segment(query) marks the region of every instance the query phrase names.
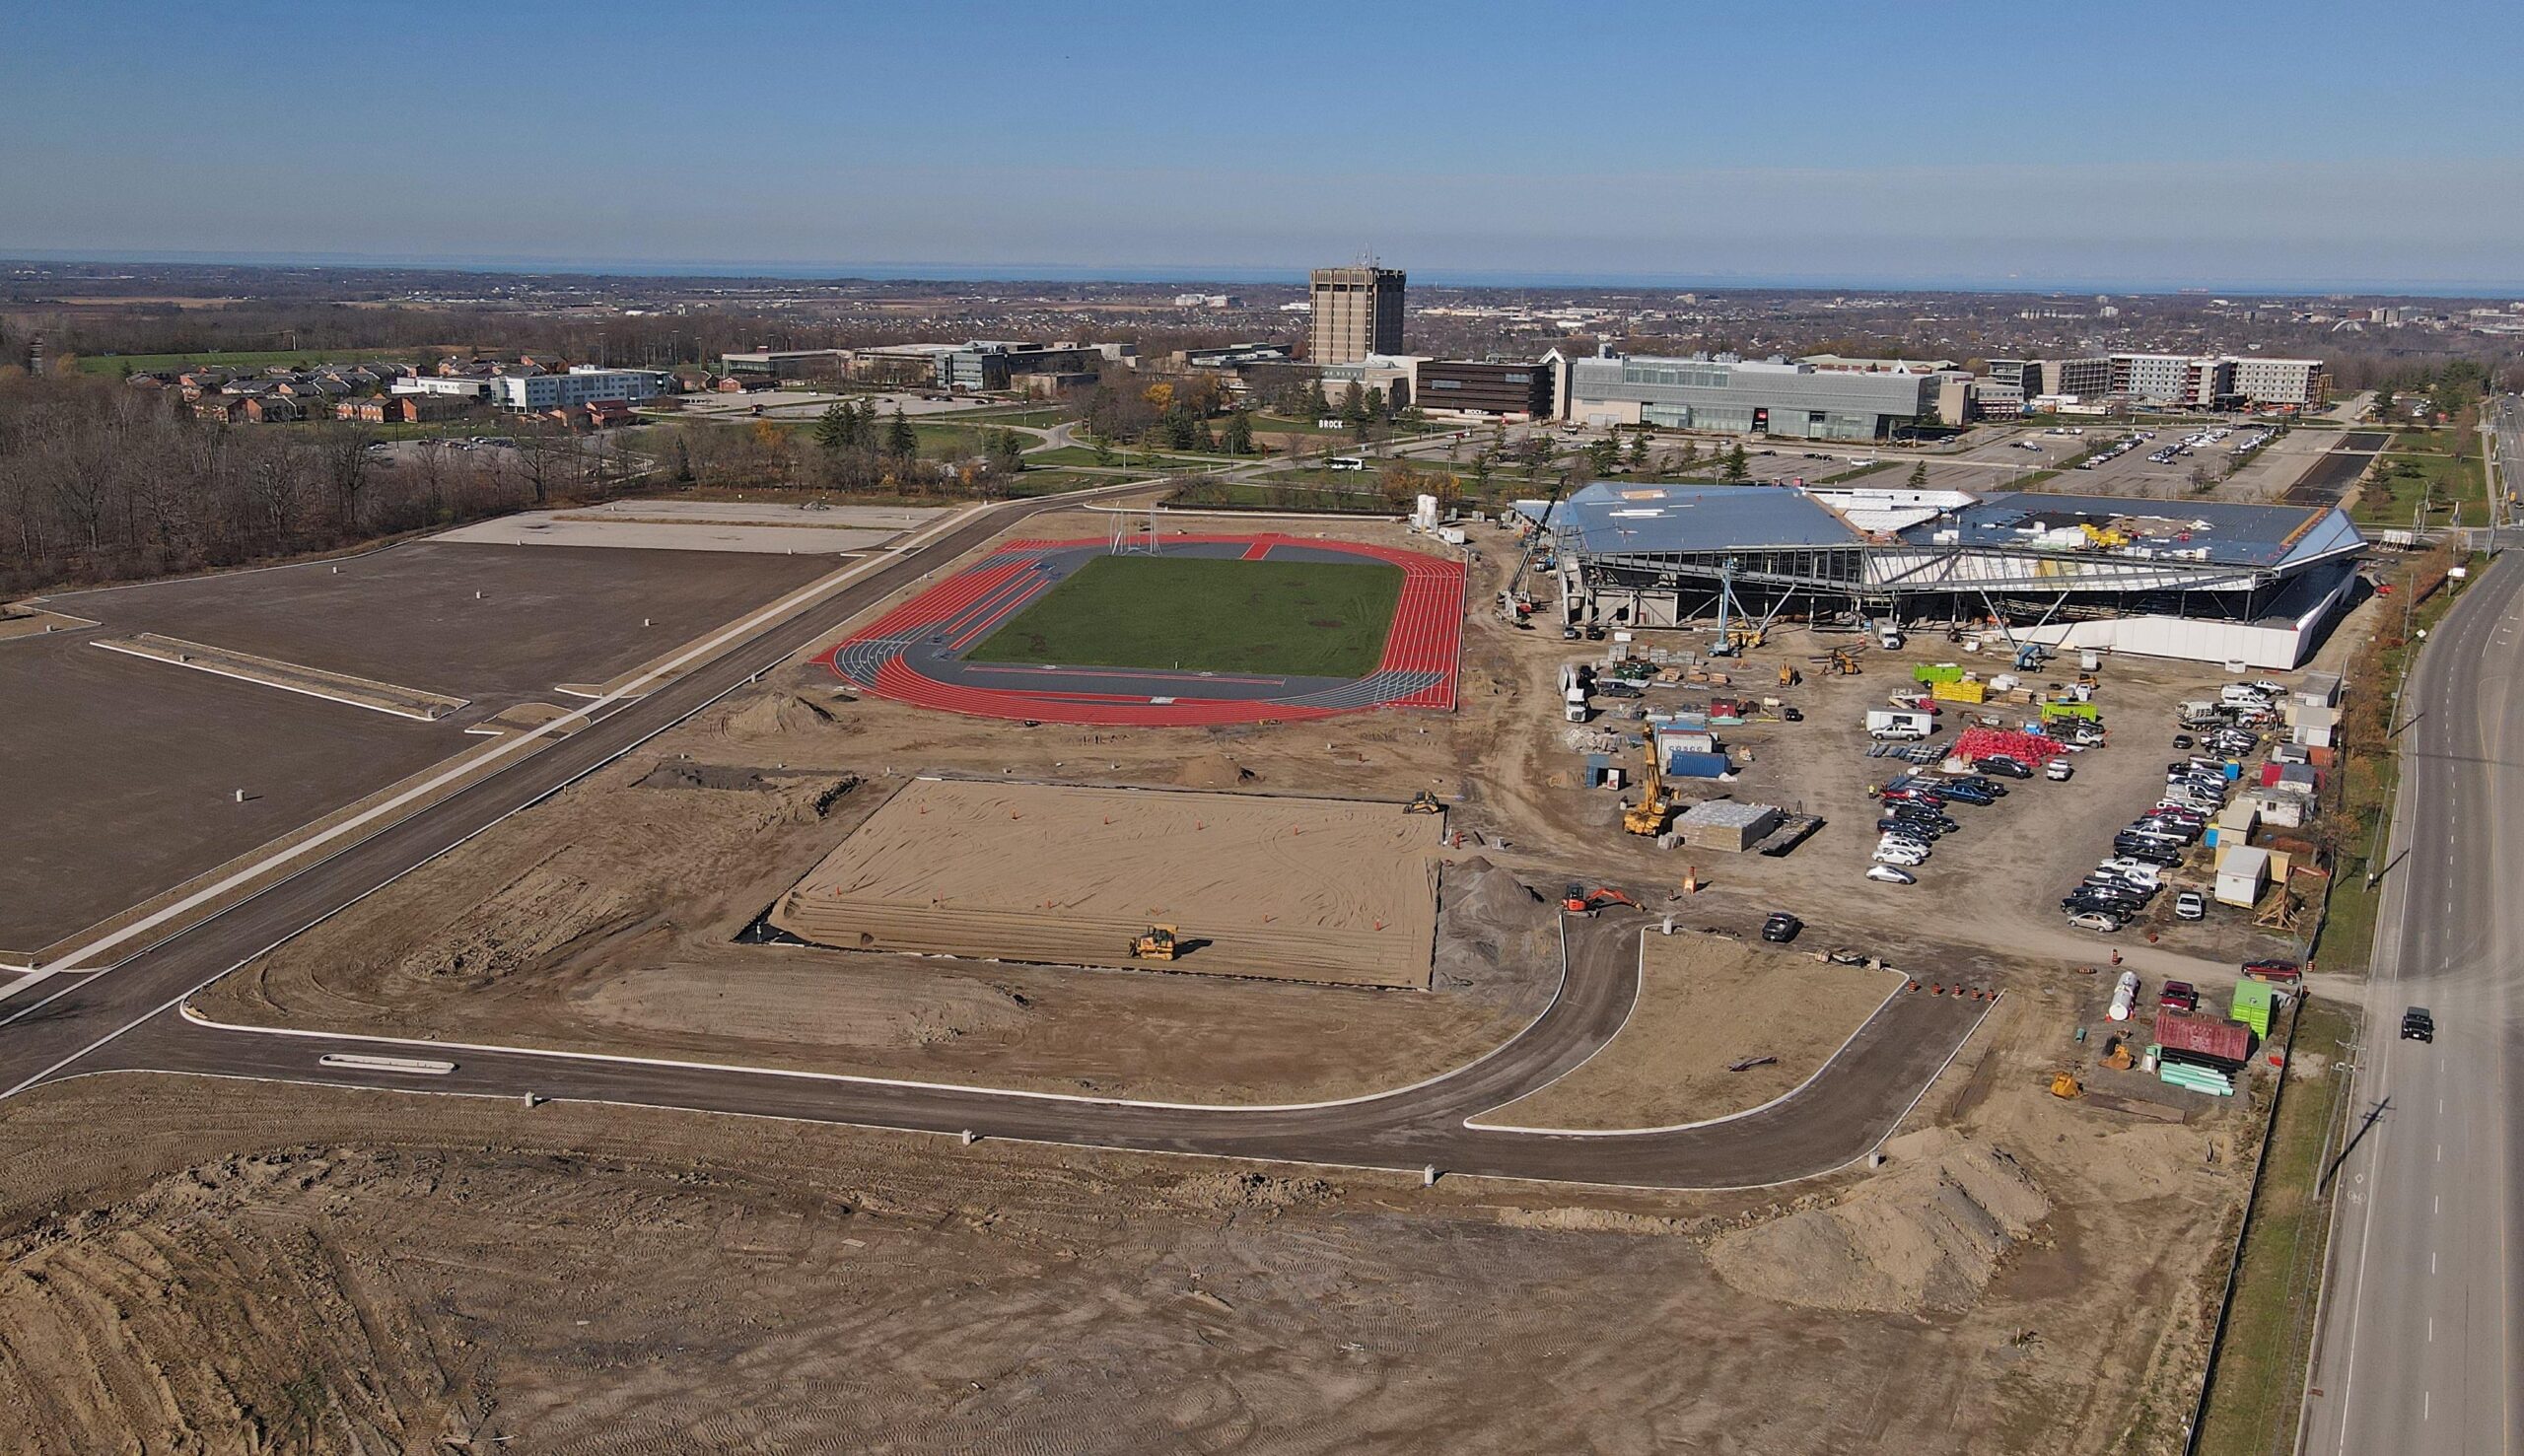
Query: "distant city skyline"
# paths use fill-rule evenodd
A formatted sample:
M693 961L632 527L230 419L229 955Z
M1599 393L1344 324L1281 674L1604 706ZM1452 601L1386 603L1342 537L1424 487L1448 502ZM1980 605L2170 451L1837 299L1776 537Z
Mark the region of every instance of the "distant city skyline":
M2510 293L2524 288L2524 106L2501 70L2524 43L2516 10L2468 0L2408 14L2327 3L2200 8L2137 2L2110 15L2018 9L1924 24L1915 12L1849 2L1735 13L1643 3L1561 11L1408 3L1379 10L1356 46L1318 47L1323 30L1360 24L1347 7L1296 5L1248 15L1132 5L1057 14L949 3L913 8L759 3L731 18L633 0L600 11L524 8L397 33L358 7L316 12L246 3L130 18L77 7L19 7L0 16L0 88L12 97L12 140L0 158L0 255L276 260L523 269L1296 282L1367 246L1431 285L1971 288L1977 290Z

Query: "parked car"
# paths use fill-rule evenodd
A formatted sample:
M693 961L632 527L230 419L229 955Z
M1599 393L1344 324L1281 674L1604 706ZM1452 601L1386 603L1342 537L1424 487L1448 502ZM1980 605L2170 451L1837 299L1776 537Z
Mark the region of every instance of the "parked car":
M1921 846L1899 843L1885 843L1879 845L1870 858L1876 864L1907 867L1915 867L1924 864L1929 857L1929 851Z
M2045 767L2045 777L2052 782L2067 782L2073 776L2073 766L2067 758L2055 758L2048 761Z
M1980 773L1997 775L2019 780L2029 780L2033 775L2033 771L2019 760L2005 756L1992 756L1972 761L1971 767Z
M2177 733L2172 740L2172 747L2177 750L2188 750L2194 748L2196 740L2190 735Z
M1786 943L1793 940L1802 928L1802 922L1794 915L1784 911L1772 913L1766 920L1762 929L1762 936L1767 942Z
M2069 924L2078 928L2105 934L2116 933L2125 923L2124 919L2102 911L2088 910L2069 915Z
M1888 864L1872 864L1865 872L1865 878L1874 881L1887 883L1908 885L1917 883L1916 876L1903 869Z
M2434 1027L2431 1013L2424 1007L2412 1006L2406 1009L2401 1025L2400 1037L2432 1044Z
M2174 905L2174 913L2178 920L2199 921L2205 919L2207 911L2206 898L2198 890L2186 890L2178 893Z
M2179 981L2167 981L2160 990L2159 1005L2166 1008L2189 1012L2197 1011L2200 999L2197 990L2190 983Z

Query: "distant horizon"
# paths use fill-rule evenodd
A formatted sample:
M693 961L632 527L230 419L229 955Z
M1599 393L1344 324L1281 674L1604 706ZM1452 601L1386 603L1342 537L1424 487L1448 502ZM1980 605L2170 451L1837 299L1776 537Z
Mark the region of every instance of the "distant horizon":
M1539 12L1487 0L1406 0L1368 21L1326 0L1268 7L875 5L763 0L728 16L659 0L615 0L595 25L575 6L526 6L380 35L371 13L244 1L131 18L86 6L0 6L0 88L12 98L10 145L0 150L0 255L669 276L1278 284L1372 248L1427 285L1588 289L1760 289L2514 299L2524 295L2524 116L2506 59L2524 47L2524 8L2448 0L2409 19L2325 0L2240 0L2209 15L2175 0L2130 0L2103 25L2084 10L2013 6L2001 22L1833 0L1777 8L1617 1Z
M1311 266L1336 266L1342 259L1296 267L1122 265L1038 262L809 262L767 260L219 251L25 249L0 252L0 265L173 266L291 268L329 270L389 269L494 275L847 282L1193 284L1268 285L1303 289ZM2524 281L2340 279L2285 285L2267 282L2149 279L1993 279L1889 276L1565 273L1412 267L1406 259L1379 258L1380 265L1401 268L1415 285L1430 287L1609 290L1948 293L2154 297L2208 295L2256 298L2386 297L2493 301L2524 300Z

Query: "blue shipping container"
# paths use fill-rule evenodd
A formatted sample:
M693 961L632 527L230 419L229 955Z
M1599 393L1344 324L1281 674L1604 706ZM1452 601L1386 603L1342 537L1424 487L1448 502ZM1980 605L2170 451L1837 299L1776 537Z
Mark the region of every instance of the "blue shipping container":
M1725 755L1714 753L1676 752L1668 756L1665 772L1675 777L1705 779L1718 778L1730 770L1731 765Z

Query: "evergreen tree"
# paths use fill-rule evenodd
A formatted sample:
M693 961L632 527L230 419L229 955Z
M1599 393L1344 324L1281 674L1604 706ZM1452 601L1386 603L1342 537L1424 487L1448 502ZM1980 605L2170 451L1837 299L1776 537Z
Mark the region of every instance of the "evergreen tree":
M990 440L989 454L992 468L1001 474L1014 475L1021 472L1024 468L1022 438L1013 430L1004 429L993 432Z
M1723 459L1723 478L1730 482L1740 482L1749 478L1746 451L1739 441L1730 448Z
M916 433L898 404L887 427L885 442L885 452L899 459L910 459L917 455L919 441Z
M1228 417L1224 441L1227 451L1239 455L1251 453L1253 450L1253 436L1251 416L1246 410L1239 408Z
M1907 484L1910 488L1917 489L1925 488L1929 483L1927 461L1919 461L1907 477Z
M843 404L836 402L820 414L812 432L816 446L827 455L838 454L848 448L853 427L853 415Z

